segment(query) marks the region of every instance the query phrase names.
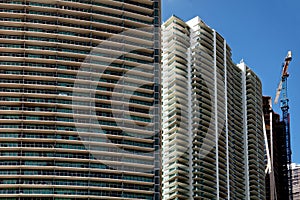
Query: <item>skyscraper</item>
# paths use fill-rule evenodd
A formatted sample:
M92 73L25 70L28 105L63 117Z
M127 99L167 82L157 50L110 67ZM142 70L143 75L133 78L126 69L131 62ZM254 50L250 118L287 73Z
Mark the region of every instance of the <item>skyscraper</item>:
M292 176L293 192L293 199L295 200L299 200L300 198L300 165L298 164L293 163L292 166L291 171L292 169Z
M265 96L263 98L263 104L264 118L266 130L266 134L268 143L268 148L265 150L268 151L269 160L269 164L267 161L266 186L266 199L286 200L289 195L288 180L287 171L286 152L285 131L285 127L284 122L280 120L280 115L274 112L272 108L272 101L271 97Z
M159 96L160 28L160 0L61 0L57 1L31 0L10 0L0 2L0 39L0 104L0 198L13 199L160 199L160 156L159 152L160 142Z
M163 199L255 199L260 200L265 199L264 168L264 151L262 115L262 97L261 82L255 73L242 62L238 66L234 64L231 58L231 50L226 41L219 33L209 27L198 17L186 22L175 16L171 16L162 26L162 128L163 132L162 147L162 172L162 191Z

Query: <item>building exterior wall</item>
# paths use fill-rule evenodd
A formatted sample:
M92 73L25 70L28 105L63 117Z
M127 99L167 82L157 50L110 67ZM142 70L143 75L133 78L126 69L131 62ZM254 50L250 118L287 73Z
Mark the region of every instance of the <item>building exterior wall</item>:
M1 1L0 22L0 137L0 198L11 199L139 199L160 199L160 107L160 65L160 0L132 0L128 1L106 0L68 0L62 1L26 0L12 0L10 1Z
M287 178L286 153L285 134L285 130L284 123L280 119L280 115L274 112L272 108L272 101L271 97L263 96L263 106L264 118L268 143L270 159L272 168L266 174L266 199L273 199L282 200L286 199L289 194Z
M265 199L265 172L264 155L265 157L264 146L263 123L262 117L263 115L262 106L262 87L261 82L258 77L251 69L247 68L246 71L246 80L247 112L247 146L248 150L249 188L249 194L251 199L256 200Z
M162 46L162 69L163 73L162 80L162 93L163 105L162 109L163 135L163 178L163 199L264 199L264 150L259 141L263 137L261 120L262 115L261 84L257 76L243 63L238 66L231 61L231 50L222 36L208 26L198 17L186 22L175 16L171 16L162 26L163 41ZM258 170L253 175L249 176L250 171ZM257 110L253 114L253 108Z
M293 200L300 200L300 165L298 164L292 164L292 176L293 192Z
M163 192L162 194L164 199L173 198L188 199L191 189L189 188L190 182L189 178L190 164L191 157L187 148L190 144L189 123L190 118L189 111L190 106L188 101L189 97L188 76L188 67L189 59L186 50L190 47L189 34L189 28L182 20L178 19L172 21L168 20L163 27L162 46L164 54L162 60L163 63L170 66L170 68L164 67L162 69L162 79L164 80L162 83L162 126L164 131L163 138L162 165L165 166L162 179L163 187Z

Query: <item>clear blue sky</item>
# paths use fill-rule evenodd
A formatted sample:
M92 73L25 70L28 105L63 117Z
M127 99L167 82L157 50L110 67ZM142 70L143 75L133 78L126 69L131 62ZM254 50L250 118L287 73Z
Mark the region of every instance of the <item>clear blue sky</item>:
M198 15L205 23L218 32L225 38L232 49L233 60L236 64L243 58L248 66L252 68L262 81L263 85L263 94L270 96L274 99L277 86L280 80L281 67L288 50L292 50L293 58L289 70L290 76L288 82L288 96L290 100L291 125L292 155L292 162L300 163L300 71L300 1L298 0L199 0L162 0L162 13L164 21L174 14L186 21ZM280 105L272 105L275 111L281 114Z

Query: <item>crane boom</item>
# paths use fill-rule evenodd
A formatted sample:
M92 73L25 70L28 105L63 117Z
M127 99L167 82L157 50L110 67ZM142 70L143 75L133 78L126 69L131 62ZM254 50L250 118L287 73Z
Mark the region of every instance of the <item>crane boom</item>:
M288 51L288 53L285 59L285 61L282 68L281 79L278 86L276 93L275 100L274 99L274 104L277 104L282 90L282 85L283 79L284 77L288 77L288 71L289 63L290 63L292 59L292 55L291 51Z
M288 70L287 72L289 65L289 64L292 59L292 52L290 51L288 51L288 53L285 59L285 61L283 69L282 76L288 76Z
M279 99L282 88L282 80L280 80L276 93L276 98L275 96L274 104L277 104Z

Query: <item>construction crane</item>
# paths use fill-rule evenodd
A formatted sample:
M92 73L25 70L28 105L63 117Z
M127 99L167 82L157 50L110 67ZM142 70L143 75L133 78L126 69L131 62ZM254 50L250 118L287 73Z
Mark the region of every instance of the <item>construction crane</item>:
M285 61L282 68L281 80L277 89L275 98L274 103L277 104L280 96L280 94L282 94L281 99L281 105L280 105L282 112L282 118L285 125L285 136L286 154L287 176L287 180L289 195L288 200L293 200L292 182L291 161L291 156L292 152L291 152L290 131L290 123L289 104L289 100L287 96L287 80L289 76L288 69L290 63L292 59L292 55L291 51L288 51L288 53L285 59Z

